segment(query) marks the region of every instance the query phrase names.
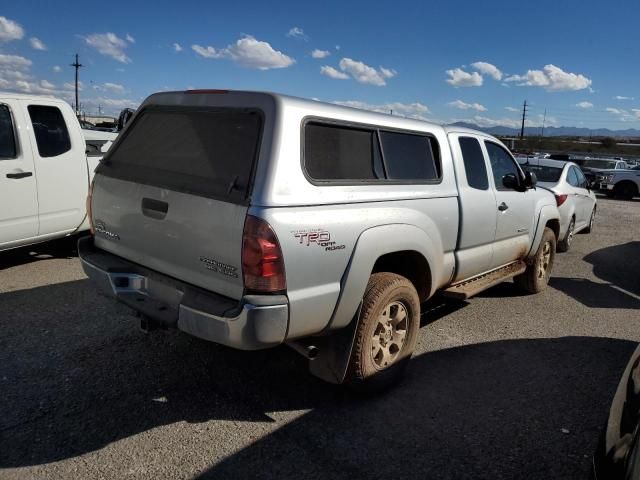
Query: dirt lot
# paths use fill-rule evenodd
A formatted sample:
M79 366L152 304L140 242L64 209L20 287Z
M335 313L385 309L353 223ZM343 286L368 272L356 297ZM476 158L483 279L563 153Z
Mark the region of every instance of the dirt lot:
M432 302L424 318L417 352L405 382L392 392L375 398L359 398L307 375L304 360L286 347L247 354L210 344L174 331L144 335L127 309L96 293L84 276L70 242L60 242L0 255L0 478L191 478L200 475L212 478L325 478L329 479L382 478L584 478L619 375L640 336L640 203L600 199L595 233L577 236L571 252L558 255L550 288L537 296L523 296L506 282L465 303Z

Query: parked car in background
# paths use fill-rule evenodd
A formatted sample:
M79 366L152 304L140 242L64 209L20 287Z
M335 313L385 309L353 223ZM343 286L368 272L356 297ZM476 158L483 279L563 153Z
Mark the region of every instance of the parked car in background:
M146 99L99 166L88 203L95 234L78 242L84 272L100 287L141 314L145 326L175 327L200 338L240 349L262 349L286 343L308 356L311 372L326 380L365 389L383 388L398 380L415 346L420 322L420 304L437 292L464 300L510 277L524 290L535 294L547 286L561 224L554 196L546 189L535 189L535 176L523 172L505 146L492 136L479 132L269 93L203 90L154 94Z
M596 452L593 459L593 472L596 480L635 480L640 479L640 345L632 355L624 371L612 401L606 425L601 435Z
M538 186L549 189L554 193L560 215L560 234L557 248L558 252L566 252L570 247L575 234L581 232L590 233L593 227L597 206L596 196L590 188L589 183L579 167L575 163L548 159L531 159L524 163L520 163L524 170L536 174L538 181Z
M640 195L640 166L635 166L631 168L624 170L604 171L596 175L596 188L610 197L619 197L625 199L631 199Z
M86 154L86 142L79 122L69 104L56 98L0 92L0 250L4 250L66 236L89 228L86 212L86 198L95 167L102 156L98 150L95 156Z
M594 185L597 181L596 176L604 171L613 170L623 170L629 167L626 162L622 160L610 159L594 159L586 158L584 159L572 158L571 161L580 166L585 176L591 185Z

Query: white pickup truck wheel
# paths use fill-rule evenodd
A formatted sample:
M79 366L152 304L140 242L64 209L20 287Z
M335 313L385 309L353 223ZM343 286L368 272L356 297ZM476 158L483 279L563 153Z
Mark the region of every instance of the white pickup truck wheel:
M420 314L419 298L415 288L409 280L399 275L391 273L376 273L371 276L363 298L363 304L358 321L355 341L351 355L345 384L359 391L380 391L393 385L400 379L415 347L419 328Z
M550 228L545 227L540 244L534 259L523 274L514 277L514 281L517 286L530 293L537 293L545 289L549 280L554 261L556 249L556 238L554 233Z

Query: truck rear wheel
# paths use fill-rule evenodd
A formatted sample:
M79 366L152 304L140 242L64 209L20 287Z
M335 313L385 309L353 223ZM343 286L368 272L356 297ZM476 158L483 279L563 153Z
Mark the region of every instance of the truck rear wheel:
M375 273L370 278L364 295L362 308L357 323L355 339L344 384L358 391L372 392L386 389L398 382L402 376L415 347L419 330L420 314L420 304L417 292L413 284L407 278L391 273Z
M545 289L549 280L554 261L556 248L556 238L554 233L550 228L545 227L540 244L535 256L534 260L527 268L523 274L514 277L515 284L522 289L530 293L537 293Z

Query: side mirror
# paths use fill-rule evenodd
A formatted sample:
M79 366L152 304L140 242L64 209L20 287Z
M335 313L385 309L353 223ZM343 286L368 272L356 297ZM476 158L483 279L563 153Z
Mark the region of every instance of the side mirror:
M505 188L517 190L519 186L517 178L515 174L505 174L502 179L502 183Z
M528 172L525 172L525 187L528 188L533 188L536 186L537 182L537 177L535 173L526 171Z

